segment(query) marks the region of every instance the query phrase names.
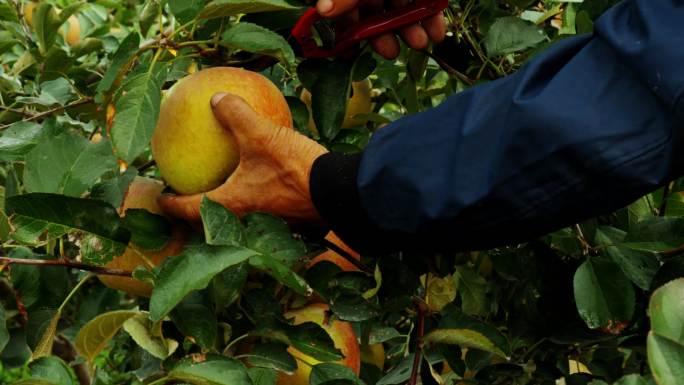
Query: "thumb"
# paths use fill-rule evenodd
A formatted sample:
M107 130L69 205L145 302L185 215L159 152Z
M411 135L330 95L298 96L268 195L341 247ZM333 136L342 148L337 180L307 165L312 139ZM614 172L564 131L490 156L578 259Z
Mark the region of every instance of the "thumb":
M255 143L255 139L263 138L273 132L275 124L259 114L242 98L236 95L227 93L218 93L212 96L211 103L214 115L222 126L230 131L235 139L239 148L243 149L248 148L251 143Z
M359 3L359 0L318 0L316 7L320 15L326 17L336 17L357 7Z

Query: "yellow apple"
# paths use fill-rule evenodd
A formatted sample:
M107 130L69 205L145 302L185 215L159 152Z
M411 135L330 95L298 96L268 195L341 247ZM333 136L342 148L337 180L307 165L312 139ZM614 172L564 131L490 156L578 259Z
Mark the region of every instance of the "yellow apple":
M159 264L168 257L176 255L180 253L184 243L185 235L184 229L179 226L173 226L171 239L161 250L151 251L138 248L131 243L122 255L116 257L104 266L108 268L132 271L139 266L146 266L148 262L155 266ZM165 187L162 182L153 179L137 176L130 185L127 191L122 205L119 209L119 215L124 216L128 208L138 209L145 209L154 214L162 215L162 211L157 204L157 198ZM152 289L150 284L132 278L108 275L99 275L98 277L106 286L132 294L142 296L149 296Z
M377 367L382 370L384 368L385 356L385 352L384 347L382 343L377 344L361 346L361 361L365 363L373 365Z
M23 8L23 15L26 22L29 27L33 27L33 12L35 9L37 5L35 2L26 2Z
M297 325L307 322L313 322L321 326L329 335L332 339L336 348L342 352L344 359L336 362L350 368L354 373L358 375L360 370L360 350L359 345L351 324L349 322L338 320L334 320L328 317L328 305L320 303L314 303L302 308L293 310L285 313L285 317L289 319L294 318L294 324ZM304 354L293 347L289 347L287 351L296 358L298 366L297 370L293 374L289 375L282 373L279 374L277 385L308 385L311 367L322 362Z
M371 113L373 109L373 105L371 97L372 84L369 78L365 80L357 82L352 82L352 94L347 104L345 118L342 124L342 129L350 128L366 124L367 120L361 117L357 117L357 115ZM317 134L319 134L314 122L311 107L311 95L309 91L304 89L299 98L306 104L309 111L310 117L308 125L309 130Z
M66 42L69 46L73 46L81 41L81 36L80 38L81 31L79 19L74 15L73 15L68 18L66 23L60 28L60 33Z
M153 155L163 179L179 194L190 194L208 191L222 184L237 166L239 158L238 150L231 135L214 117L210 104L211 96L218 92L228 92L242 97L258 113L281 126L292 127L292 117L286 100L277 87L265 77L257 73L234 67L213 67L196 72L185 77L169 89L162 102L158 123L153 135L151 147Z

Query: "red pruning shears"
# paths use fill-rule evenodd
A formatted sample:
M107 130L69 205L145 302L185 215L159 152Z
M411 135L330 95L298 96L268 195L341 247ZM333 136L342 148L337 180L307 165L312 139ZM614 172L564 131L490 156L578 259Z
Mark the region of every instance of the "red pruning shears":
M413 24L443 11L448 5L449 0L417 0L403 7L372 16L359 21L355 26L346 29L338 35L336 35L334 23L330 19L326 19L319 15L314 7L310 9L298 20L291 33L300 47L302 56L308 58L323 58L335 56L342 54L358 46L361 41L378 36L396 29Z

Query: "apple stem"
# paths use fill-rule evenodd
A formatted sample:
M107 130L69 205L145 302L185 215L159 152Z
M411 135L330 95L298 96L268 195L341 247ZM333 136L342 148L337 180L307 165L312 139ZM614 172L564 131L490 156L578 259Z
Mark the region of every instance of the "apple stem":
M418 377L420 364L422 355L423 345L424 327L426 311L425 301L421 300L414 300L418 311L418 326L416 344L415 350L412 370L411 375L406 385L416 385Z
M87 97L62 106L60 106L50 109L49 110L25 117L22 121L26 122L38 120L51 115L54 113L58 112L82 105L89 104L94 102L94 98ZM14 123L8 123L10 124L0 125L0 130L3 130L8 127Z
M118 269L111 269L100 266L91 265L77 262L72 262L62 259L54 259L50 260L42 259L25 259L6 257L0 257L0 265L10 265L14 264L44 266L62 266L92 272L97 274L130 277L132 276L132 272Z

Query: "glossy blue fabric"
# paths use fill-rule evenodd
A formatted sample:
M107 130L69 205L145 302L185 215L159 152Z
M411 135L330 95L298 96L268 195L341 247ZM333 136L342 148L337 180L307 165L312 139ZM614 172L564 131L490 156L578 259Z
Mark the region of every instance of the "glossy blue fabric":
M361 203L373 225L385 232L425 236L451 247L467 248L486 247L528 239L593 216L612 211L657 188L668 180L684 174L684 97L684 0L629 0L616 4L597 21L594 34L568 38L540 54L513 75L475 87L451 97L434 109L399 120L377 132L363 155L357 181Z

